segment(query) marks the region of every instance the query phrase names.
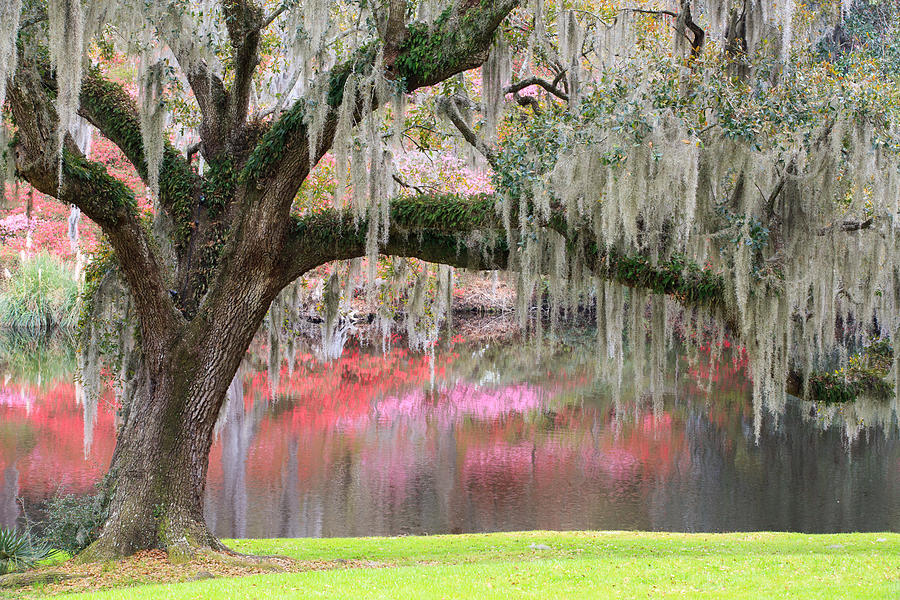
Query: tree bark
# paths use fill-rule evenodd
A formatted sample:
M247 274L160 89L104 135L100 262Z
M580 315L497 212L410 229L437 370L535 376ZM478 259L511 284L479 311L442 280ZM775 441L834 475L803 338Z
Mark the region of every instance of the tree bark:
M173 368L161 376L149 374L144 364L141 384L134 396L126 424L119 430L116 447L109 471L109 515L99 539L82 553L82 561L106 560L129 555L142 549L159 548L167 550L173 559L191 556L198 548L223 549L204 523L202 502L213 432L203 415L185 416L187 404L184 393L179 391L186 383Z
M253 335L258 329L277 290L273 285L264 285L260 296L249 294L246 301L237 300L229 311L220 311L219 323L204 328L191 323L177 331L155 359L141 358L135 394L123 409L123 421L117 433L117 442L108 473L109 515L99 539L83 553L82 560L104 560L129 555L142 549L157 548L167 550L172 560L190 558L199 550L226 550L209 529L204 519L203 502L210 450L213 442L215 426L227 392Z
M194 387L198 369L183 369L174 365L177 360L193 360L176 346L168 352L158 368L151 369L147 361L142 359L135 394L128 402L124 421L117 433L117 443L108 474L109 516L99 539L82 554L84 560L105 560L131 554L141 549L158 548L168 550L173 557L189 555L199 547L219 549L220 545L205 525L202 503L215 417L211 412L191 411L190 392Z

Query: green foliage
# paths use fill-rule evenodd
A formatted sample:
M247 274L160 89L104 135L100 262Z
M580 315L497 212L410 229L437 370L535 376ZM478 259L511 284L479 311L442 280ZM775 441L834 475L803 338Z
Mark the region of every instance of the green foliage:
M107 495L101 492L95 495L80 496L68 495L57 496L49 500L45 508L45 519L42 525L42 537L50 547L75 555L96 540L107 515Z
M496 227L497 219L492 195L484 195L469 197L450 195L424 195L413 198L396 199L391 205L391 220L396 227L412 232L422 232L426 230L449 234L441 240L446 242L448 252L454 253L457 241L449 235L477 230L481 227ZM292 237L303 240L309 248L323 248L363 246L365 242L366 223L354 223L352 215L348 212L327 209L303 215L292 215Z
M427 80L431 78L433 73L440 72L443 66L441 58L447 49L451 48L456 39L448 39L443 35L436 34L438 27L446 22L450 15L452 9L448 7L432 26L425 24L412 24L409 28L409 35L401 48L403 52L396 62L399 72L404 79L414 76Z
M853 2L851 10L845 15L840 29L819 42L818 50L823 59L832 61L840 73L851 73L859 56L867 58L870 68L895 77L900 73L900 39L896 36L897 22L897 3L860 1Z
M585 84L584 96L575 112L560 105L521 122L515 133L503 140L494 187L513 197L531 194L532 182L547 177L559 157L586 145L604 146L611 135L620 140L608 149L605 166L626 167L631 148L645 144L661 115L677 119L702 143L718 135L746 144L756 151L766 152L800 141L807 149L820 142L817 132L822 125L842 118L873 130L879 146L897 145L897 134L889 125L899 119L900 98L894 77L882 73L869 45L845 55L846 68L837 72L833 65L805 52L791 70L781 73L774 85L765 81L765 64L756 65L761 70L755 84L730 76L731 64L718 55L699 59L688 73L675 56L652 56L638 69L634 64L613 68Z
M686 302L717 304L722 302L725 296L723 278L718 274L708 269L702 268L682 255L676 254L668 260L652 264L650 260L641 256L623 256L611 251L607 258L610 277L627 286L645 288L661 294L667 294Z
M495 189L502 190L505 196L512 198L526 197L531 199L534 184L542 181L545 174L551 171L559 155L564 138L559 133L559 128L563 123L571 120L572 116L562 110L540 113L525 123L523 135L511 136L503 141L502 151L498 153L493 179ZM534 152L538 147L540 152Z
M132 217L137 215L137 202L133 191L120 181L109 174L104 165L93 162L64 149L63 154L63 179L68 185L75 184L83 188L86 200L81 206L94 221L118 222L121 217Z
M734 234L729 238L732 244L746 244L753 252L759 252L768 245L770 234L769 229L758 219L750 215L736 214L730 211L724 203L716 204L716 212L721 215L728 225L729 231ZM749 237L742 239L740 233L747 221Z
M240 179L242 183L261 179L267 172L270 165L282 157L286 151L289 140L294 133L305 129L304 120L306 108L303 103L298 102L283 114L262 137L245 164Z
M45 252L26 258L5 284L0 295L0 327L21 332L43 334L59 328L70 329L75 325L78 293L78 285L71 270L60 260Z
M45 543L34 543L30 535L12 529L0 528L0 574L5 574L16 571L32 568L40 561L54 554L55 550Z
M175 224L176 235L174 241L176 248L182 249L190 237L193 220L194 203L192 194L194 174L175 149L167 143L160 169L159 189L160 193L160 202L169 208Z
M204 179L204 192L203 201L207 207L211 218L215 218L221 214L227 204L234 196L235 187L237 183L237 175L233 162L227 159L225 160L212 160L208 166L208 173Z
M429 229L441 231L458 231L463 232L496 225L496 215L493 196L484 194L470 197L464 197L453 195L432 195L420 196L415 199L406 199L392 203L392 221L403 227L415 230Z
M813 373L808 380L810 399L827 403L839 403L855 401L861 395L873 396L877 398L887 398L893 396L893 387L885 380L893 365L893 350L888 339L878 339L850 358L847 365L832 372Z

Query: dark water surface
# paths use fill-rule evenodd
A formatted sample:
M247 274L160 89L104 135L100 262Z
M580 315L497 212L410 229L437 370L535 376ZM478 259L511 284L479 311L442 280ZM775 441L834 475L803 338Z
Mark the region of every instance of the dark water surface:
M539 529L631 529L687 531L790 530L813 532L900 530L900 438L894 401L825 409L795 400L775 411L752 407L744 360L731 355L710 366L708 356L694 362L672 354L664 392L653 399L629 373L620 392L597 373L596 350L587 340L539 350L529 344L454 344L436 351L434 359L400 349L382 353L348 349L340 360L322 364L308 353L273 378L267 375L264 361L250 356L241 370L242 385L232 385L211 458L206 504L208 521L220 537L354 536ZM70 349L33 349L8 355L0 370L0 524L9 526L40 512L41 503L56 492L86 493L103 474L114 446L114 396L109 392L96 407L78 404Z

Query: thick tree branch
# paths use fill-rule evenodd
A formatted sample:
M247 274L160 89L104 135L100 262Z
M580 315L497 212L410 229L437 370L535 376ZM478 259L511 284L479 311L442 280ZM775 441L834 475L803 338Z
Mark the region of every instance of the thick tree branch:
M488 195L472 197L425 195L396 198L391 205L391 227L388 244L379 250L382 254L415 257L426 261L484 270L503 269L508 266L509 245L502 221L495 208L495 197ZM639 255L629 256L606 250L598 243L590 229L574 232L567 229L564 219L552 219L545 225L564 236L585 258L586 264L599 276L630 287L638 287L673 296L686 304L703 305L718 311L725 317L725 285L721 276L678 257L653 265L649 259ZM330 210L293 218L289 242L284 253L283 271L284 285L311 269L331 261L366 256L366 223L356 223L350 214ZM468 243L474 236L480 238L481 243Z
M61 169L56 148L57 118L43 82L28 60L22 60L7 97L17 130L14 148L17 174L43 193L77 206L102 228L114 250L133 294L141 321L145 349L151 353L158 350L174 332L181 319L166 289L161 264L140 221L134 194L125 185L108 174L102 165L85 159L68 136Z
M223 0L222 5L234 55L234 81L229 92L230 133L237 132L245 122L248 114L253 73L259 63L258 49L264 16L261 8L249 0Z
M450 8L431 26L417 24L398 32L396 27L391 27L391 40L386 40L384 63L386 76L404 82L407 92L442 81L458 73L480 66L485 60L496 28L521 0L500 0L491 2L476 0L461 0L456 19L450 19ZM307 137L304 116L310 98L301 98L276 121L260 141L244 168L243 179L252 186L264 179L288 180L291 187L283 189L282 195L287 207L312 166L308 164ZM316 157L323 155L332 146L337 118L337 110L342 103L344 86L351 73L368 74L376 58L374 48L370 46L360 50L355 56L323 76L328 85L327 101L329 109ZM391 44L397 44L397 57L389 56L387 50Z
M79 114L119 148L144 182L149 185L147 165L143 145L138 112L135 102L120 84L105 79L98 69L92 68L85 74L81 88ZM189 205L188 199L196 183L196 178L185 159L166 139L163 160L160 166L160 203L177 221L189 218L184 212ZM56 85L49 63L45 56L30 56L28 60L37 62L34 66L42 76L41 84L47 89L56 90Z
M483 226L486 231L494 231L497 223L491 197L468 199L425 195L410 199L402 198L394 200L391 211L391 227L388 244L380 250L383 255L406 256L459 267L485 270L506 268L508 253L505 237L501 232L493 242L493 247L471 248L462 241L465 237ZM293 217L290 238L281 262L283 282L284 286L309 270L328 262L366 256L366 222L357 223L351 214L334 210L328 210L299 217ZM458 209L468 211L465 218L447 218Z
M264 302L281 290L285 247L290 241L290 208L302 183L311 169L308 134L305 122L306 107L324 100L319 96L299 100L269 127L247 159L237 180L237 195L242 201L236 207L235 223L218 261L220 267L211 278L209 288L197 309L196 327L223 332L234 325L221 315L235 314L231 307L235 302ZM455 11L449 8L431 27L419 23L408 28L390 24L384 29L383 64L385 77L403 82L407 92L438 82L483 63L497 27L520 0L461 0ZM312 157L315 162L332 147L346 83L351 74L364 77L371 73L379 54L379 45L370 44L358 50L352 58L324 75L325 97L325 121ZM372 87L357 90L357 102L352 117L358 122L375 91ZM395 57L388 54L393 44L399 49ZM392 21L399 23L396 12ZM321 83L312 89L322 89Z
M192 64L186 59L178 58L199 107L201 115L199 131L203 144L204 155L211 160L220 155L224 150L227 138L228 112L228 95L224 85L220 78L209 71L207 65L201 61Z
M137 108L132 98L119 84L106 80L96 69L92 69L85 77L82 83L79 114L99 130L102 135L119 147L145 183L149 184L147 165L143 145ZM178 224L191 221L191 198L198 179L187 162L172 145L165 139L165 148L159 176L160 202Z

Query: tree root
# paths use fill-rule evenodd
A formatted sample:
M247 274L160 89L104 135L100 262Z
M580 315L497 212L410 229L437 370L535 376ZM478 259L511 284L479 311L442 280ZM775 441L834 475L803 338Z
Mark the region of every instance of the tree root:
M203 556L237 567L247 567L266 570L274 572L285 572L291 569L277 561L284 561L292 563L295 560L285 556L273 555L251 555L239 553L232 550L224 551L206 551Z
M98 539L76 556L74 560L79 563L104 562L124 558L142 550L164 550L168 555L169 561L175 564L188 562L205 553L227 553L231 551L211 533L204 522L194 519L168 519L157 524L155 528L157 532L154 543L146 543L147 538L134 536L116 526L104 531Z
M0 589L12 589L30 586L39 584L44 585L50 584L72 578L72 576L65 573L54 571L44 571L42 572L34 572L12 573L6 575L0 576Z
M167 553L169 562L173 564L182 564L196 560L222 563L237 567L245 567L270 571L288 571L294 562L291 558L283 556L264 556L244 554L228 548L211 533L204 522L194 519L169 520L166 527L159 527L159 535L155 547L148 548L132 543L129 537L116 529L104 531L100 538L79 554L75 559L79 563L103 562L121 559L138 551L152 549L163 550ZM173 527L173 523L178 523L178 527Z

